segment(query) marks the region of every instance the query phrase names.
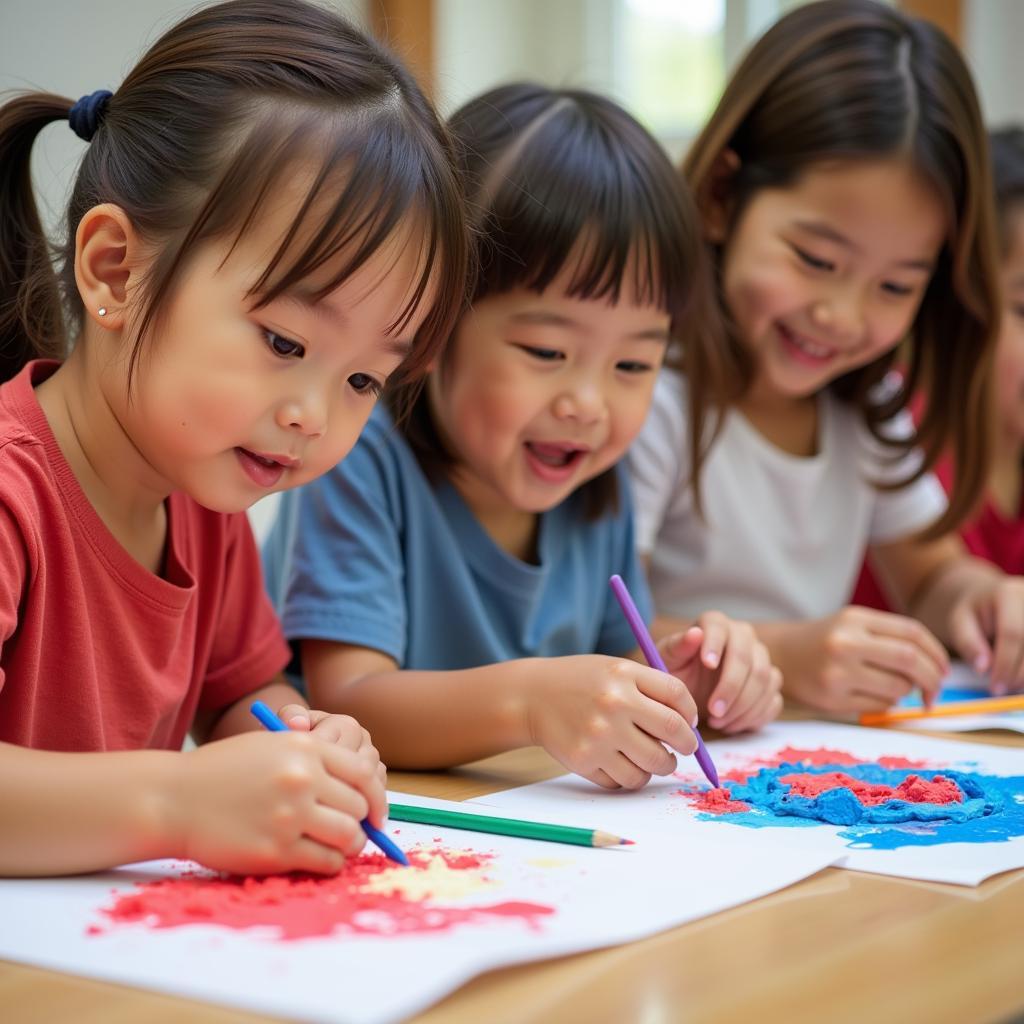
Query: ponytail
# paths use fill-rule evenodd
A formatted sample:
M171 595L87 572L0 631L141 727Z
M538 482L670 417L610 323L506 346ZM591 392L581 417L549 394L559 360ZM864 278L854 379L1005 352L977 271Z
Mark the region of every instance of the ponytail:
M19 96L0 107L0 382L11 379L32 359L40 357L61 358L67 348L60 290L50 250L33 194L30 166L32 145L41 129L51 122L67 119L74 101L49 93L32 93Z

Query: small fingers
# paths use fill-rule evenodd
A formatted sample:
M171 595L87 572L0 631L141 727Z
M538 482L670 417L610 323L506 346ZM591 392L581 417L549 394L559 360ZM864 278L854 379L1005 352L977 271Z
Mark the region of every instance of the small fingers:
M355 751L361 748L366 732L354 718L346 715L325 714L313 711L309 713L312 724L311 728L317 738L346 748Z
M949 657L944 647L934 634L920 622L907 616L890 613L874 612L869 620L868 630L871 634L890 637L912 644L933 663L935 671L942 677L949 672Z
M708 612L700 617L700 625L704 633L704 637L701 646L701 661L704 666L710 669L718 668L729 641L729 620L725 616L715 612Z
M1024 592L1015 580L1013 584L1005 584L997 588L995 596L995 643L991 676L993 693L999 695L1024 689Z
M725 731L735 731L737 722L748 715L770 689L773 681L773 668L766 648L758 642L752 650L747 673L741 682L738 691L732 699L727 702L724 710L716 712L722 705L723 699L718 696L719 687L712 695L709 709L711 713L709 723L713 728Z
M345 860L344 854L337 848L303 836L293 844L286 861L281 869L323 875L336 875L341 869Z
M313 811L304 831L305 836L326 846L334 847L347 856L354 856L362 850L366 841L366 836L359 819L318 804Z
M633 734L623 746L621 752L626 758L648 775L669 776L677 767L676 758L665 746L637 727ZM688 730L684 723L676 716L683 728Z
M783 707L783 699L781 693L781 673L779 669L772 667L773 676L771 684L761 692L756 702L742 715L732 720L726 725L722 727L722 731L731 734L758 729L779 716Z
M318 785L316 795L317 803L338 813L344 814L360 821L371 815L371 803L364 794L350 785L328 775Z
M366 802L368 810L358 817L368 816L373 824L380 827L386 815L386 791L378 770L378 765L371 762L369 758L348 749L334 745L325 745L321 749L325 767L329 775L345 787L355 790ZM324 790L338 794L337 788ZM328 799L322 802L335 804L335 800Z
M640 789L650 781L651 774L645 771L619 751L604 760L601 767L611 780L620 788L632 790Z
M897 700L913 687L919 687L925 695L932 696L938 692L944 675L943 670L918 646L909 640L886 636L872 635L865 641L864 662L886 676L903 679L907 685L901 692L894 691Z
M612 779L603 769L598 768L590 772L585 773L581 773L583 777L603 788L610 790L618 790L622 788L619 784Z
M669 706L647 698L642 698L643 702L634 714L634 722L652 748L657 748L665 756L645 762L636 761L653 774L669 774L674 768L675 758L662 746L662 742L687 757L696 750L696 740L692 728L678 711ZM625 752L631 756L631 751L624 747ZM666 767L671 759L673 768Z
M688 688L675 676L640 665L634 675L636 686L644 696L674 710L683 717L685 722L695 724L698 716L696 704Z
M292 731L307 732L312 729L312 722L309 709L302 705L293 703L284 706L278 711L278 716Z

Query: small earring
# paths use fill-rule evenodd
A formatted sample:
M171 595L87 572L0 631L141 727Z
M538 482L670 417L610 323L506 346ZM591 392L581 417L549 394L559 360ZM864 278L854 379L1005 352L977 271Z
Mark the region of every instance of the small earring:
M100 307L97 311L98 314L101 318L107 314L107 309L104 307Z

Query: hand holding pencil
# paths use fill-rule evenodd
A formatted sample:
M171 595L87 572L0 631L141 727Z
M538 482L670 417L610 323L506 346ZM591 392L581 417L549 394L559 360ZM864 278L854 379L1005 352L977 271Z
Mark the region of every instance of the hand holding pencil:
M369 811L368 793L375 801L386 802L385 791L370 760L352 749L315 740L309 734L248 732L204 744L179 756L169 799L154 809L171 838L161 855L192 859L210 868L240 874L266 874L295 871L332 875L341 869L346 857L359 853L366 841L360 823Z
M529 737L571 771L607 789L639 789L655 775L670 775L676 768L676 759L666 746L687 757L695 752L697 743L692 726L698 716L695 702L683 683L671 675L627 659L595 655L584 655L532 660L524 665L531 675L525 686L525 715ZM691 640L694 653L699 647L701 636L699 629Z

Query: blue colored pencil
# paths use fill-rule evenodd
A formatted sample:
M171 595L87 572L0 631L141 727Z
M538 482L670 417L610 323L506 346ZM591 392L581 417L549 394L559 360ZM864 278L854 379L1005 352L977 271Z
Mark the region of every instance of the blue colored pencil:
M409 862L403 851L383 832L372 825L368 819L363 819L361 825L368 839L373 843L390 859L400 864L408 866ZM263 701L254 701L250 708L251 712L265 728L271 731L288 731L289 727Z

